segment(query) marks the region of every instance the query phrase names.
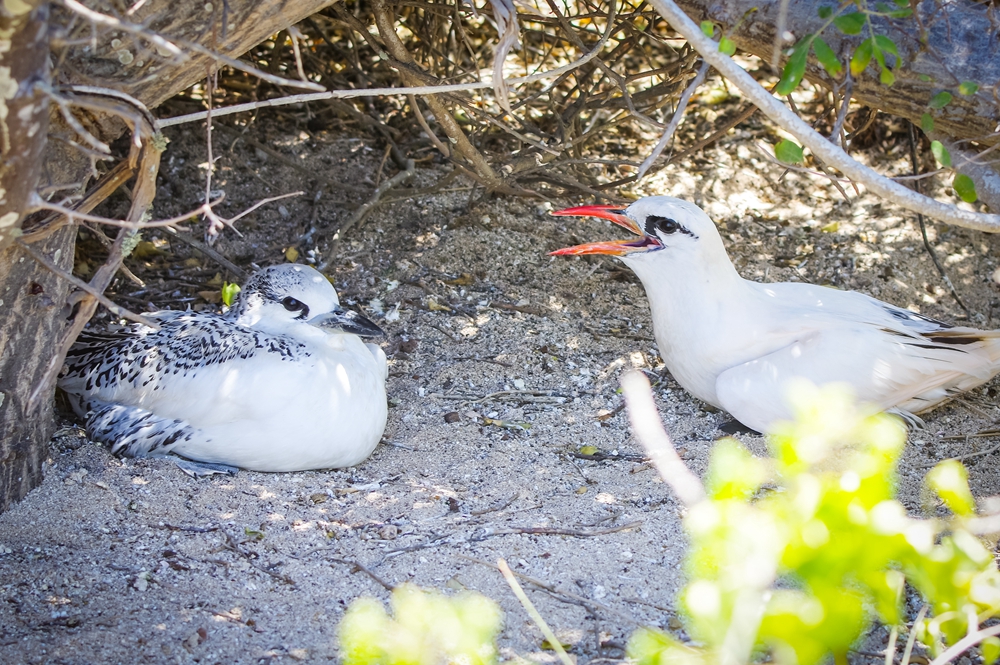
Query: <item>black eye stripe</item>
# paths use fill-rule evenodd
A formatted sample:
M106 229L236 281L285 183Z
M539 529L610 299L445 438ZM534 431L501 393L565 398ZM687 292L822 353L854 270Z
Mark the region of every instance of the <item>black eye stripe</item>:
M674 219L655 215L649 215L645 221L645 229L648 234L652 235L658 231L665 234L672 234L683 229Z
M671 235L679 232L697 239L697 236L684 226L671 218L655 215L650 215L645 218L644 227L645 233L650 236L661 235Z
M285 307L285 309L291 312L300 311L301 315L296 318L306 318L308 315L309 309L307 305L296 299L290 296L288 296L281 300L281 304Z

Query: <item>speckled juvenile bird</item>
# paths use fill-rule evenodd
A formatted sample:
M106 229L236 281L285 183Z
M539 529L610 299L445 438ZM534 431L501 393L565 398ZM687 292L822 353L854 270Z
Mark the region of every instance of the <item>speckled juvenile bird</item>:
M617 206L598 205L570 208L552 214L566 216L593 216L607 219L637 235L639 239L590 243L551 252L556 255L608 254L620 258L641 280L650 303L655 337L666 366L681 386L701 400L726 410L746 426L767 433L776 422L792 417L785 397L789 382L798 376L819 384L842 382L849 384L858 398L908 418L934 408L957 394L979 386L1000 372L1000 330L986 331L946 324L858 293L802 283L757 283L743 279L733 267L714 222L697 206L672 197L657 196L640 199L623 209Z
M134 457L172 456L185 471L197 475L240 468L275 472L352 466L364 460L380 441L386 422L386 356L378 346L364 343L361 338L383 334L373 322L340 306L336 290L322 274L308 266L289 264L262 269L250 277L227 314L163 311L148 315L161 325L160 331L139 325L117 333L84 333L69 352L59 386L68 393L74 410L84 419L91 439L111 445L112 452Z

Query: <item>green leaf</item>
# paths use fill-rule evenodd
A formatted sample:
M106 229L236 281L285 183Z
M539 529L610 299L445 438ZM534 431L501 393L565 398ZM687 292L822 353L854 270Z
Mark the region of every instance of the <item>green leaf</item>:
M851 75L857 76L865 70L870 62L873 54L873 43L870 38L865 40L859 45L851 59L850 66Z
M878 64L880 69L886 69L885 53L879 48L877 43L874 43L872 49L873 55L876 60Z
M968 203L973 203L977 201L978 197L973 180L968 176L964 174L957 174L954 179L952 186L958 196L964 201Z
M833 11L831 7L826 6L822 6L818 8L818 16L822 19L827 19L832 15Z
M785 66L780 80L774 91L779 95L786 95L791 93L800 83L804 74L806 66L806 58L812 36L807 34L795 46L792 54Z
M684 646L664 632L646 627L642 627L632 634L627 643L627 656L639 665L658 665L662 662L671 662L667 657L674 650L685 650Z
M709 38L713 38L714 34L715 26L713 22L709 20L703 20L700 25L702 32Z
M983 662L984 665L992 665L1000 656L1000 637L992 636L984 639L981 643L981 650Z
M883 68L880 73L880 81L883 85L887 86L891 86L895 81L895 76L892 71L888 68Z
M756 458L738 441L729 438L720 440L712 451L706 476L706 491L713 500L734 498L741 499L749 499L766 478L766 470L760 459Z
M947 168L951 168L951 159L949 151L946 149L940 141L935 140L931 142L931 149L932 153L941 165Z
M921 82L928 83L933 81L932 77L928 75L924 74L918 74L918 78Z
M735 43L727 37L723 36L720 40L719 45L719 51L726 55L731 56L735 53L736 47Z
M803 148L794 142L784 139L775 145L775 156L779 161L790 164L799 164L804 161Z
M934 121L932 116L928 113L923 113L921 117L921 128L925 134L931 134L934 130Z
M850 35L856 35L860 33L867 20L866 14L858 11L842 15L835 18L833 24L845 34Z
M221 291L221 297L223 302L227 307L231 307L237 295L241 290L240 286L235 283L228 283L224 282Z
M928 104L928 106L933 109L941 109L948 105L952 101L953 97L948 91L942 91L933 96Z
M975 501L968 486L968 470L957 460L946 460L937 464L926 476L926 480L929 485L953 513L966 517L975 513Z
M958 89L959 93L963 95L971 95L976 93L979 89L979 85L972 81L966 81L961 83Z
M877 46L884 51L891 53L898 58L899 56L897 48L894 42L884 35L876 35L874 38Z
M813 49L816 56L820 63L831 77L837 77L843 69L843 67L836 54L825 41L818 37L813 41Z
M433 663L463 663L469 665L490 665L497 662L496 638L502 625L502 614L497 604L480 594L466 591L450 597L434 590L425 591L408 582L395 587L391 599L393 616L389 616L379 601L365 597L353 600L338 627L340 642L340 656L344 665L429 665Z

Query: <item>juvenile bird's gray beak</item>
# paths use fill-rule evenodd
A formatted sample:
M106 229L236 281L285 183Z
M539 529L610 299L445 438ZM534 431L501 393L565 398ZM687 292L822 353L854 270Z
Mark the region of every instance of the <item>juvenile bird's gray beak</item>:
M334 311L317 315L307 322L317 327L331 332L355 334L361 337L379 337L385 335L384 331L371 321L356 312L338 307Z

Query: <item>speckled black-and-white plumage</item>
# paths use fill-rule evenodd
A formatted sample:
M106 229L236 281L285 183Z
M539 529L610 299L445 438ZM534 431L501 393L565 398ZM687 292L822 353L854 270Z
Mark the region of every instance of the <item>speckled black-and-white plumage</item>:
M285 265L260 270L248 280L231 310L225 315L197 312L160 312L150 315L161 327L159 331L141 325L116 333L84 333L70 351L59 384L68 394L75 411L87 421L88 435L111 446L114 452L136 457L174 454L193 461L267 471L282 471L349 466L366 458L380 439L386 420L386 358L377 346L364 344L358 335L370 336L381 332L370 321L340 307L335 290L319 272L305 266Z

